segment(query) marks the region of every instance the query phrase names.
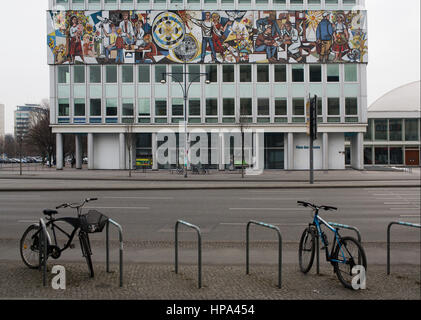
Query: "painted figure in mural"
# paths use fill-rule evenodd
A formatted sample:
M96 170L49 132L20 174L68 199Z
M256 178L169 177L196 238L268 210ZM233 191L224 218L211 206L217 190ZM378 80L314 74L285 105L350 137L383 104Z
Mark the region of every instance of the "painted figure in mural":
M256 22L256 26L257 28L261 33L268 29L266 28L270 25L272 32L272 37L281 37L282 33L276 20L276 13L275 11L271 11L268 17L262 18L257 20Z
M345 22L345 16L341 13L339 13L336 17L336 22L334 28L334 40L333 49L332 49L335 53L336 54L335 59L336 62L341 61L343 56L347 53L350 49L348 44L349 38L348 28Z
M136 40L135 45L138 47L140 47L144 45L144 38L145 32L143 28L143 20L140 19L136 24Z
M123 21L121 21L119 27L122 31L122 36L126 45L130 45L134 44L135 40L135 34L132 22L129 19L129 13L124 11L123 16Z
M293 27L291 22L288 20L285 24L284 37L284 43L289 44L288 47L288 54L298 62L302 62L303 58L301 54L300 48L302 44L301 39L297 30Z
M71 58L71 62L74 63L76 55L77 56L79 56L83 58L82 46L82 42L81 37L82 39L83 28L79 23L78 19L75 15L71 17L70 38L70 51L69 53Z
M328 62L331 50L332 44L332 40L334 32L332 25L330 21L330 12L323 12L323 18L318 25L316 32L317 44L317 51L319 55L319 61L324 63Z
M113 24L111 24L111 31L109 34L104 27L104 32L105 36L109 38L109 44L105 49L106 57L107 61L110 57L110 54L112 50L116 50L117 49L116 45L116 41L118 36L116 29L116 26Z
M206 49L209 44L211 50L212 60L217 63L219 62L216 57L216 53L213 41L212 40L212 34L214 33L219 36L221 36L221 34L215 26L214 22L211 20L211 16L210 12L205 12L205 20L200 20L193 18L187 13L187 18L193 23L201 28L202 32L202 45L201 58L200 63L204 63L204 59L206 54Z
M83 52L84 56L95 57L96 55L94 40L93 36L88 34L85 34L83 37Z
M117 50L117 57L115 61L115 63L124 63L124 51L125 43L123 35L123 32L121 28L118 28L117 31L117 35L118 35L116 39L115 46Z
M224 34L225 30L226 30L227 26L232 24L232 21L228 21L223 27L221 23L220 22L220 15L217 13L213 13L212 16L212 21L215 27L215 29L219 31L219 34L212 32L212 39L214 46L216 52L221 54L222 56L225 50L223 46L223 43L226 38Z
M154 58L157 54L157 49L156 45L152 42L152 37L150 34L146 34L144 37L144 46L137 49L138 52L144 52L144 56L143 58L146 62L146 60L150 60L153 63L155 63L155 58Z
M272 35L272 30L270 26L268 26L263 33L260 33L257 38L255 44L255 51L258 52L266 52L268 61L273 63L277 61L276 55L277 51L277 44L275 40Z

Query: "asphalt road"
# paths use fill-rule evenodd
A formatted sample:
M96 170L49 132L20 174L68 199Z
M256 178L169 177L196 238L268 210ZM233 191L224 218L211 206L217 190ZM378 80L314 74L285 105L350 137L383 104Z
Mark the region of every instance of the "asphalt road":
M379 188L351 189L241 190L181 190L62 192L0 192L0 259L20 260L16 245L27 226L42 217L42 208L52 208L64 202L76 202L87 197L99 197L98 201L89 203L86 208L97 209L121 224L124 230L124 238L126 242L171 242L174 238L174 224L179 218L201 227L204 242L229 243L237 243L245 241L245 224L250 220L259 220L279 226L285 243L298 243L301 233L311 220L311 213L308 209L295 205L298 199L338 207L338 212L322 212L321 216L326 220L355 226L360 230L364 244L384 253L387 225L390 221L399 220L420 224L420 188ZM419 262L419 250L421 239L420 229L406 229L394 226L392 241L408 244L407 251L418 254L409 259L413 262ZM276 234L253 226L252 240L276 241ZM158 253L152 246L141 252L146 260L166 262L172 259L157 258ZM184 241L195 241L195 234L189 230L181 229L180 239ZM220 256L222 260L233 255L231 251L221 252L214 248L215 256ZM63 209L57 217L76 216L75 210ZM172 253L172 245L168 245L161 253L165 257ZM291 259L296 260L296 244L291 250ZM93 240L100 239L102 235L92 235ZM77 249L77 256L79 260L80 253ZM192 262L195 253L192 249ZM266 260L263 252L262 259ZM384 261L383 255L379 260ZM350 233L344 230L343 234Z

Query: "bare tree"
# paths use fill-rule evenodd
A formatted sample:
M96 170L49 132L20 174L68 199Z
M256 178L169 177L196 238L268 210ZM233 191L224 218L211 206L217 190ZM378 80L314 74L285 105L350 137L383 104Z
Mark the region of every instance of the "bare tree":
M14 157L16 156L17 152L17 143L13 135L7 134L4 138L4 144L3 151L9 158Z
M50 112L49 105L47 100L43 100L42 104L44 108L38 112L32 113L28 132L25 136L26 143L30 144L36 148L43 159L47 157L49 161L49 165L51 168L52 164L53 157L55 150L55 136L52 132L52 130L50 127Z

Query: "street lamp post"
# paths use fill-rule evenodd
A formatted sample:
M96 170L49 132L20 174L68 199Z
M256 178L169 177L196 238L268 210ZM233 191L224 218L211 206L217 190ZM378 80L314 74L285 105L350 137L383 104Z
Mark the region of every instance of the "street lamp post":
M184 106L184 121L185 141L184 164L184 177L186 178L188 177L187 168L188 170L188 165L189 143L190 145L187 129L187 106L188 96L189 90L193 82L197 81L202 76L206 76L206 84L209 84L210 82L208 73L192 72L187 72L187 65L188 64L184 63L183 72L178 72L162 73L162 78L161 83L164 84L166 83L166 77L169 76L181 86L183 92ZM189 83L187 83L187 76L194 76L190 78ZM183 76L183 80L179 81L181 80L176 76Z

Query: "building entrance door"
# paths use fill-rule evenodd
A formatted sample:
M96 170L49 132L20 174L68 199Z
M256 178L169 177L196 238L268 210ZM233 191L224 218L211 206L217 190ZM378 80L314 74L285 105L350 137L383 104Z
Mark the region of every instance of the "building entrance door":
M405 153L405 161L407 166L419 166L420 164L419 158L420 158L419 150L406 150Z

